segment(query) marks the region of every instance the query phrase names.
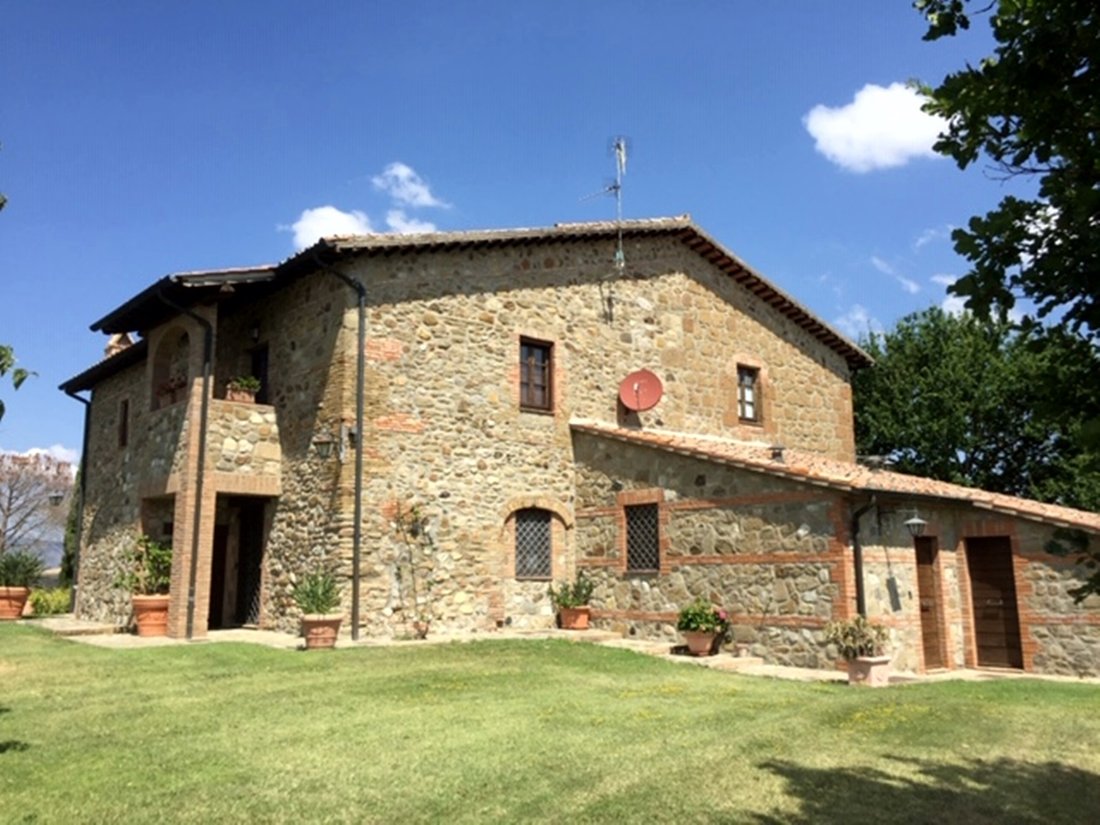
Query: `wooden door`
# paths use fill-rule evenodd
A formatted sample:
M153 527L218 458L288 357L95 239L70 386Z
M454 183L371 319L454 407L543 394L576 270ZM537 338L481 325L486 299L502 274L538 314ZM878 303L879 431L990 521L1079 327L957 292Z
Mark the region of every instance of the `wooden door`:
M1024 667L1012 559L1011 544L1008 537L966 538L966 551L973 609L974 629L978 666L1017 668Z
M935 568L935 563L938 549L936 537L917 537L915 543L919 602L925 669L945 667L943 648L944 640L941 633L942 607L939 584Z
M208 623L209 629L218 629L224 627L224 603L226 588L226 567L227 559L228 527L221 525L216 525L214 529L213 546L211 569Z

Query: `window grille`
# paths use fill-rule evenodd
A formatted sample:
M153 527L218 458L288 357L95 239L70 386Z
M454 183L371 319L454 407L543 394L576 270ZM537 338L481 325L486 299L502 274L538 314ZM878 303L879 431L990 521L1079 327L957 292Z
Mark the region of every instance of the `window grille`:
M627 534L627 569L633 571L657 571L660 565L658 511L658 504L644 504L625 507Z
M552 344L525 338L520 340L520 403L522 407L541 410L549 410L553 409L552 384Z
M755 422L759 420L758 388L759 382L759 371L754 368L738 366L738 411L740 420Z
M551 524L549 511L532 508L517 511L515 515L515 574L517 578L538 578L547 579L551 577Z

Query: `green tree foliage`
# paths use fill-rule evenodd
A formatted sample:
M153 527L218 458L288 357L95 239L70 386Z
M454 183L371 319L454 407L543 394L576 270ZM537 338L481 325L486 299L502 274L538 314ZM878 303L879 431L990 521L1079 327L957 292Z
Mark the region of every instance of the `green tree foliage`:
M948 128L933 147L964 168L984 157L1005 177L1030 176L1038 180L1038 195L1030 200L1007 195L995 209L953 232L954 247L972 266L950 289L967 300L967 306L982 316L1013 307L1019 296L1035 302L1037 318L1056 321L1060 328L1077 331L1096 342L1100 333L1100 138L1100 10L1094 0L993 0L986 8L997 45L992 56L947 76L937 87L923 89L929 98L925 110L947 118ZM925 40L954 35L970 26L966 0L916 0L914 6L930 22Z
M81 473L78 469L73 485L74 494L70 498L68 515L66 519L63 543L63 552L59 572L59 585L63 587L71 587L74 579L78 543L79 539L79 519L81 507L81 498L82 492Z
M25 369L15 366L16 361L13 349L9 346L0 344L0 378L4 377L10 373L12 382L14 388L18 389L22 384L32 373ZM0 419L4 418L5 408L2 398L0 399Z
M1093 346L1078 336L1057 332L1040 335L1012 331L1006 322L985 323L968 314L953 316L934 308L902 318L894 330L863 341L866 349L876 360L876 367L857 373L854 383L857 450L862 454L888 456L899 471L1009 494L1091 510L1100 509L1100 457L1081 437L1086 422L1100 413L1090 386L1100 372L1100 360Z

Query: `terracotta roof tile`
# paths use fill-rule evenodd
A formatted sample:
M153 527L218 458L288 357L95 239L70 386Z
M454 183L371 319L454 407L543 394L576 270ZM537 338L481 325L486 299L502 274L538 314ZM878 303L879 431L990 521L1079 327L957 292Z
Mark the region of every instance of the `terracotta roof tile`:
M772 459L772 449L769 445L735 441L707 436L666 431L629 429L589 420L574 420L570 426L576 431L655 448L807 483L845 491L921 496L968 504L979 508L1047 523L1100 533L1100 514L896 472L872 469L858 464L840 461L807 451L784 449L782 460Z

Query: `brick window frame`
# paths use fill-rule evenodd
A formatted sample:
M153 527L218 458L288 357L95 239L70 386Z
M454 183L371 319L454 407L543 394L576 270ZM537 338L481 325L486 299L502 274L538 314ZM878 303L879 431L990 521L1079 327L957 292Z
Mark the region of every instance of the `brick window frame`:
M552 413L555 407L554 364L554 342L526 336L520 336L518 356L518 383L519 405L522 410L545 413Z
M723 368L721 392L723 399L722 423L733 437L752 440L777 437L777 425L773 402L773 390L769 368L762 359L751 353L735 352L730 355ZM756 370L756 383L754 397L756 420L741 418L739 374L742 369Z
M498 573L500 581L509 580L522 583L564 579L568 577L566 558L571 541L569 534L576 524L572 508L560 501L553 495L538 493L513 495L500 511L502 526L498 542L493 543L499 562ZM516 514L523 509L536 509L550 512L550 527L551 575L547 578L516 578Z
M625 577L652 576L666 575L670 572L668 528L668 513L663 489L625 490L617 495L617 510L619 573ZM656 506L656 537L658 561L656 568L637 569L630 566L629 528L628 509L643 506Z

